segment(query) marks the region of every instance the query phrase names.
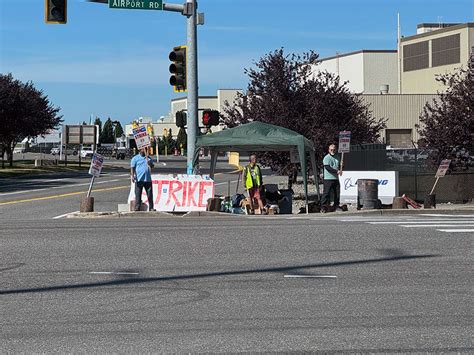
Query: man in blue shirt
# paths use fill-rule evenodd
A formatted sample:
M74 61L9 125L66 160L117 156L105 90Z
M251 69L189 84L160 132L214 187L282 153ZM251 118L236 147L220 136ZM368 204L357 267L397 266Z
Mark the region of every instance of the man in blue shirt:
M323 161L324 169L323 182L324 186L324 190L321 203L321 207L327 210L330 203L330 197L332 190L334 194L334 208L338 210L340 209L339 202L340 204L340 191L339 176L342 175L342 168L339 156L336 152L336 144L330 144L328 150L328 154L324 157Z
M153 167L153 159L149 157L147 148L145 148L140 150L140 153L133 157L131 161L131 179L132 183L135 183L135 211L140 211L142 200L141 202L142 191L144 187L145 189L148 200L149 211L154 211L153 195L152 186L151 170Z

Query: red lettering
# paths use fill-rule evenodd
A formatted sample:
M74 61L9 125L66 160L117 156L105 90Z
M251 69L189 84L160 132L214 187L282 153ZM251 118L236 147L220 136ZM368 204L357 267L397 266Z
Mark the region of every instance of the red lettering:
M152 183L152 185L156 185L157 186L156 190L157 192L158 193L154 194L155 200L155 205L158 205L162 195L162 191L163 185L169 184L169 181L165 180L153 180Z
M206 187L211 186L213 187L213 182L209 181L203 181L199 182L199 193L198 206L201 207L206 207L207 205L207 199L204 204L203 202L203 199L206 192Z
M197 182L193 184L192 182L188 182L188 191L187 195L188 199L187 207L193 207L197 206L197 204L194 198L194 194L196 189L198 186L199 182Z
M185 181L183 183L183 194L181 206L187 206L187 187L188 183L189 182Z
M179 207L181 206L175 194L175 193L180 191L181 189L182 191L183 186L182 182L176 180L172 180L170 183L169 193L167 202L166 203L167 206L170 202L172 197L176 206ZM175 189L175 185L177 186Z

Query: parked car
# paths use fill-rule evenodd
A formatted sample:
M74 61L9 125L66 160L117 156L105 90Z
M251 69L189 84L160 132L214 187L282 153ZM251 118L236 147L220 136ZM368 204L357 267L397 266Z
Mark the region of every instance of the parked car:
M80 153L82 158L92 157L94 153L94 151L90 148L83 148Z
M69 148L66 150L63 146L63 154L72 155L76 156L78 153L78 152L77 148ZM58 155L62 152L61 151L60 147L53 147L50 152L50 154L54 155Z

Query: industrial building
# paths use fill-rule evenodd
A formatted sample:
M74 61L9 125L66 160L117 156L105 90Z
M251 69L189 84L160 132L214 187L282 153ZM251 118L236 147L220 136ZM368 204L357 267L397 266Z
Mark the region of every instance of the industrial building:
M424 23L417 26L417 34L401 38L399 47L400 55L400 66L401 94L434 94L445 91L446 88L436 80L436 76L440 74L452 73L457 70L462 66L466 66L471 52L474 47L474 23L454 24L428 24Z

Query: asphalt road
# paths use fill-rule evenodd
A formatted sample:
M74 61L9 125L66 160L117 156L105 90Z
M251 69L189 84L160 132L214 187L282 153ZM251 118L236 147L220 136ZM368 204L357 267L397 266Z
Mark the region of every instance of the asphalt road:
M474 213L376 216L327 215L192 217L148 217L96 219L54 218L79 209L79 197L87 190L89 177L83 173L31 177L0 182L0 353L90 353L310 351L337 352L451 352L472 353L472 242L474 235ZM126 201L129 185L127 164L105 168L93 194L96 198L96 210L116 210L117 204ZM223 164L216 181L222 193L227 189L226 181L237 179L230 166ZM163 172L182 172L183 162L171 160L159 168Z
M38 175L34 176L24 176L20 178L0 178L0 219L38 219L60 217L68 213L79 211L80 205L80 198L87 192L91 178L86 171ZM98 212L103 211L117 211L119 204L126 204L130 188L130 182L129 161L120 161L112 160L107 162L100 178L96 179L92 193L95 200L94 210ZM216 193L221 194L226 193L228 186L227 182L231 180L231 190L234 194L239 174L232 173L236 169L220 160L216 174ZM162 174L185 174L186 161L181 158L169 158L157 163L153 173ZM209 173L209 161L204 159L201 163L203 173Z
M200 217L94 219L20 220L4 224L0 231L0 277L1 331L0 352L87 353L297 351L400 352L472 352L472 234L440 232L433 228L405 228L400 225L409 221L436 221L441 217L391 217L389 221L401 224L369 224L370 219L350 219L321 217L277 219L262 216L250 218L236 216L228 218ZM441 219L474 224L474 217L447 217ZM326 276L321 278L291 278L286 275Z

